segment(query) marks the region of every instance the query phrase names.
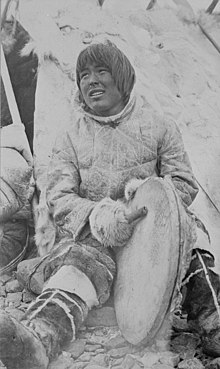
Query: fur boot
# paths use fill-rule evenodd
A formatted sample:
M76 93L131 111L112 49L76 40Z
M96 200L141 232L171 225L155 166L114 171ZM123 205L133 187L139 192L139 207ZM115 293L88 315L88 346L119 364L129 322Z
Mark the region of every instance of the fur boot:
M37 335L34 331L18 321L2 310L0 313L0 358L4 365L9 369L46 369L48 366L49 360L46 354L46 351L42 343Z
M203 351L213 356L220 356L220 281L220 277L212 269L214 266L214 257L209 252L201 250L196 250L194 252L190 266L186 276L189 282L186 284L187 290L185 299L183 303L183 309L187 312L189 325L191 329L199 333L202 339ZM201 262L201 257L208 273L206 273ZM211 285L210 289L209 281ZM215 299L213 296L214 293Z
M46 369L51 359L55 357L66 344L75 339L75 335L77 330L87 316L88 309L85 303L76 295L56 289L47 289L30 305L23 319L19 322L5 313L2 313L0 321L1 326L0 331L0 358L4 364L9 369Z

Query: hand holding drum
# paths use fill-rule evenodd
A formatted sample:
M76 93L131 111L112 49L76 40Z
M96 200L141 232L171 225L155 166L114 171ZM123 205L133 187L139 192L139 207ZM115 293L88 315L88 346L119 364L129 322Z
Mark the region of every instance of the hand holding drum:
M96 205L91 214L89 219L91 231L93 235L103 246L108 247L118 247L125 246L132 235L135 226L138 220L139 220L148 213L146 207L142 207L138 209L130 210L130 205L128 205L119 200L115 201L109 198L105 198Z

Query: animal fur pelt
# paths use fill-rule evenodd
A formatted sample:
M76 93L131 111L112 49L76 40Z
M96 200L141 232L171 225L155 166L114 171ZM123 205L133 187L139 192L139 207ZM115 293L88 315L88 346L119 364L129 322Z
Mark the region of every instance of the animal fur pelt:
M51 214L50 215L49 209L46 202L46 196L45 191L42 191L39 204L37 207L37 216L35 230L35 242L40 256L44 256L48 254L50 252L54 245L56 237L56 227Z

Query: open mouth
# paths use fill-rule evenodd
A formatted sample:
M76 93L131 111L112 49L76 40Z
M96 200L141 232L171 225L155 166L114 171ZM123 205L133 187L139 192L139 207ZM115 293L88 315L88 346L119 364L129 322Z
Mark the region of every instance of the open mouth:
M89 92L89 97L96 98L94 97L98 97L104 94L104 90L98 89L94 89Z

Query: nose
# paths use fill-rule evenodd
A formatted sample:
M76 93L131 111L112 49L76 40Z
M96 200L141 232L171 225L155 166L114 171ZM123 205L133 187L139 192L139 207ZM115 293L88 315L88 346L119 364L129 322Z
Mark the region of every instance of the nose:
M89 81L89 85L91 86L96 85L100 82L99 81L97 74L94 72L93 71L90 75Z

